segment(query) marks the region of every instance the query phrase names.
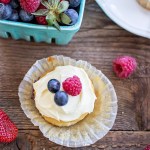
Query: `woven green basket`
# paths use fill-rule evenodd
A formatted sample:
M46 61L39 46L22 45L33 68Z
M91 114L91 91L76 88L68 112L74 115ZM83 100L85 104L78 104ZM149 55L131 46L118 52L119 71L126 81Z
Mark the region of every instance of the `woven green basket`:
M4 38L8 38L11 37L16 40L20 39L24 39L28 41L42 42L51 43L52 41L60 45L65 45L69 43L72 39L75 34L80 28L82 22L84 10L86 0L81 0L81 3L79 11L79 17L78 21L75 25L71 26L61 26L61 31L59 31L56 29L55 28L41 25L32 24L28 23L16 22L5 20L0 20L0 37Z

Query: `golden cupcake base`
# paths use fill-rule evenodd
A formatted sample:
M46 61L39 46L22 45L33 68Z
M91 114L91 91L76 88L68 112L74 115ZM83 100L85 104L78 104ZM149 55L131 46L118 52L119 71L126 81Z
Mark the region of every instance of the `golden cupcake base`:
M56 126L62 127L69 126L73 125L82 120L89 114L87 113L86 113L82 115L77 119L72 121L66 122L65 122L61 120L59 121L53 118L49 117L43 116L44 118L47 122L52 124Z

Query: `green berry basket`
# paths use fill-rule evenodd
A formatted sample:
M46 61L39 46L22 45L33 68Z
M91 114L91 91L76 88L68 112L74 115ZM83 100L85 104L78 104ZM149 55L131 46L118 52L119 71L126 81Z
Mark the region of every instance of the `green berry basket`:
M65 45L69 43L72 39L75 34L80 28L82 22L84 11L85 5L85 1L87 0L81 0L81 2L79 10L79 17L78 21L75 25L71 26L62 26L60 27L61 31L59 31L53 27L28 23L19 22L15 22L6 20L0 20L0 37L5 38L10 38L10 37L16 40L23 39L27 41L43 42L50 43L54 42L59 45Z

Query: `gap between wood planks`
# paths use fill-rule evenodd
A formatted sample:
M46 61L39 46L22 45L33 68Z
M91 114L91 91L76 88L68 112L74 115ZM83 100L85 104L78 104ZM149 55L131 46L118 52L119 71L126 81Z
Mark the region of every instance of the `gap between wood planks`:
M76 148L79 150L96 150L100 149L109 150L141 150L145 148L149 143L150 145L150 132L146 132L142 131L135 132L129 131L131 132L125 131L110 131L106 136L98 141L94 144L90 146L81 148ZM40 131L36 130L35 131L31 130L25 131L27 130L19 130L19 135L16 141L13 142L9 144L0 144L0 149L20 150L39 150L43 149L48 150L56 149L54 150L71 150L71 148L67 148L56 144L50 141L46 138L44 137Z

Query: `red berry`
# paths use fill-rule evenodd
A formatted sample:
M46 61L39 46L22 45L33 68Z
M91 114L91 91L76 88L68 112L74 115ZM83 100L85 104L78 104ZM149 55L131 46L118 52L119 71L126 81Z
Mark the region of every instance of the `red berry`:
M0 2L6 4L10 3L10 0L0 0Z
M36 19L37 23L43 25L47 25L48 24L46 20L46 17L44 16L38 16L40 17L36 17Z
M79 77L75 76L68 78L62 83L64 91L68 94L72 96L76 96L80 94L82 89L82 85L80 80Z
M38 8L40 4L40 0L20 0L20 4L23 10L24 9L26 12L31 13L35 12Z
M135 71L137 66L136 59L132 57L128 56L124 56L116 58L113 62L113 69L116 74L119 78L127 78Z
M46 16L37 16L35 17L37 22L37 23L43 25L47 25L48 24L46 20ZM40 5L37 10L42 9L46 9L46 7L41 4Z
M17 128L14 124L9 118L5 112L0 109L0 142L8 143L11 142L16 139L18 133L18 129Z
M150 150L150 145L149 145L143 150Z

